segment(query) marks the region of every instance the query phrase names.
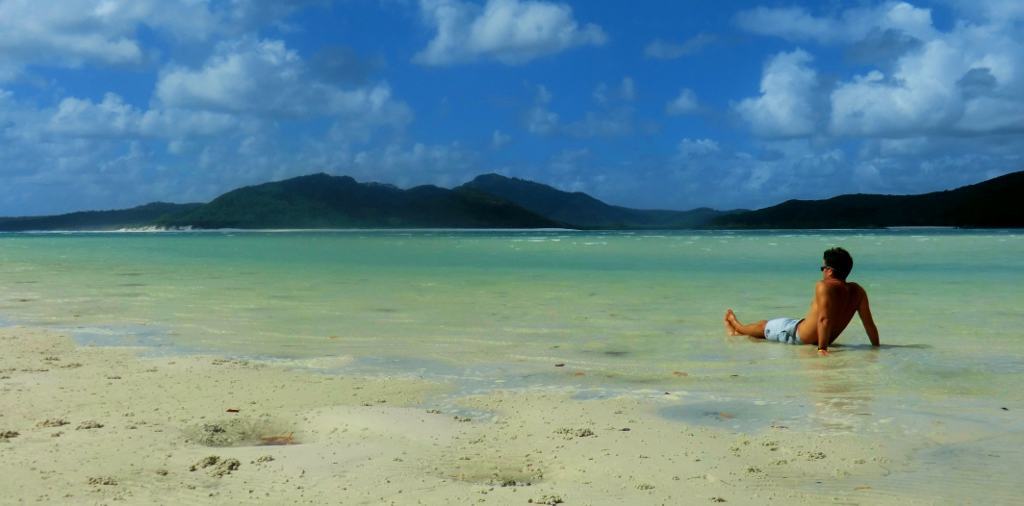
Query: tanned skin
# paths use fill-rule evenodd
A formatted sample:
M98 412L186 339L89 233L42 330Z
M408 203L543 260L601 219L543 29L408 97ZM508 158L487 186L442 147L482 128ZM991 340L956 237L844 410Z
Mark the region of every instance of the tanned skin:
M828 348L848 325L854 314L859 314L865 330L873 346L880 346L879 333L872 317L866 291L858 283L847 282L834 276L832 267L824 266L821 280L816 283L814 296L807 314L797 327L797 333L803 344L817 344L819 355L828 355ZM727 309L724 320L727 335L743 335L764 339L764 331L767 320L762 320L755 323L743 324L736 317L732 309Z

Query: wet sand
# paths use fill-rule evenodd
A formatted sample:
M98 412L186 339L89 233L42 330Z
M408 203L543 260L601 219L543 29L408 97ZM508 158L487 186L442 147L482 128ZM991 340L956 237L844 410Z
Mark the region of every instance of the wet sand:
M147 503L168 504L298 503L393 504L690 504L727 502L732 504L929 503L935 498L879 495L872 486L874 480L910 465L906 454L896 454L892 443L860 435L829 436L775 426L751 435L710 427L689 426L656 414L672 392L642 397L574 401L566 390L499 390L451 401L446 384L413 379L327 375L278 364L200 356L145 357L138 348L78 347L69 337L47 330L9 326L0 332L0 468L3 502L64 504Z

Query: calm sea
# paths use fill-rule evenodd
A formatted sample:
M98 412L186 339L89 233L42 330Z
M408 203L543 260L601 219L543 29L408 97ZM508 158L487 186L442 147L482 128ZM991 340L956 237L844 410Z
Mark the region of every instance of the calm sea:
M665 417L753 432L773 424L813 430L900 433L920 439L922 448L959 452L955 458L969 468L989 470L1023 464L1024 396L1024 233L1020 231L903 230L899 231L736 232L489 232L415 231L0 234L0 317L9 324L48 326L70 333L83 343L148 346L151 353L210 353L275 359L325 372L419 376L450 382L458 394L500 388L572 388L580 398L620 395L661 396ZM857 317L838 341L843 347L824 360L812 348L724 337L722 315L731 306L743 321L782 316L802 318L809 304L824 249L838 245L850 250L856 262L850 279L867 288L884 347L872 350ZM949 461L949 454L920 457ZM998 471L977 474L998 480Z

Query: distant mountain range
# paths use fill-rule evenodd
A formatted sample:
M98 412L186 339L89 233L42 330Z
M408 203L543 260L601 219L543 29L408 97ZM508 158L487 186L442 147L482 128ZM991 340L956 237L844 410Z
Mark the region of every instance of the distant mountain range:
M186 212L161 218L156 224L171 227L216 228L461 228L550 228L567 226L495 196L470 189L445 189L434 186L420 186L403 191L391 185L372 183L359 183L347 176L332 176L321 173L236 189L220 196L202 207Z
M790 200L778 205L758 210L714 217L704 225L709 228L796 229L841 228L870 228L904 226L931 226L977 228L1024 228L1024 207L1018 199L1024 197L1024 170L952 190L915 195L896 196L892 195L857 194L844 195L822 200Z
M732 214L707 208L700 208L688 211L640 210L610 205L581 192L565 192L543 184L516 178L510 178L495 174L485 174L455 189L460 190L469 189L496 196L516 204L535 213L568 225L572 228L597 229L663 229L696 228L717 217Z
M1024 172L1017 172L953 190L908 196L856 194L815 201L792 200L765 209L725 211L702 208L687 211L641 210L609 205L582 192L566 192L535 182L492 174L483 175L451 190L428 185L404 190L386 184L357 182L350 177L316 174L232 190L205 204L154 203L125 210L79 212L53 216L0 218L0 231L57 230L108 230L150 228L247 229L390 228L524 228L647 229L867 228L902 226L1024 227L1024 208L1015 199L1024 194Z

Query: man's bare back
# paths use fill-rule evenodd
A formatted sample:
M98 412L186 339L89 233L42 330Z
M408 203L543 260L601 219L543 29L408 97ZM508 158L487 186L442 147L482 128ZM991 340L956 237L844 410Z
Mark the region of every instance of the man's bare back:
M815 295L811 302L808 312L797 328L797 333L803 344L817 344L820 348L825 348L837 339L841 332L846 328L853 317L862 307L869 314L866 291L856 283L849 283L834 279L817 281L815 288ZM822 329L821 322L823 316L826 321L826 326ZM873 333L865 326L870 339ZM822 335L828 337L823 341L818 337ZM860 318L865 319L863 313ZM877 339L877 330L874 335Z
M859 314L867 334L873 346L879 346L879 334L872 317L866 291L856 283L844 281L852 267L852 259L846 251L839 248L834 248L825 252L825 264L821 267L822 279L815 284L815 292L806 316L794 326L795 320L771 320L782 325L783 335L803 344L816 344L820 354L828 354L827 349L838 337L851 321L854 314ZM757 338L765 338L769 320L744 325L738 320L730 308L726 313L724 323L728 335L745 335ZM784 326L789 323L788 333L796 335L788 336ZM777 333L780 329L768 329Z

